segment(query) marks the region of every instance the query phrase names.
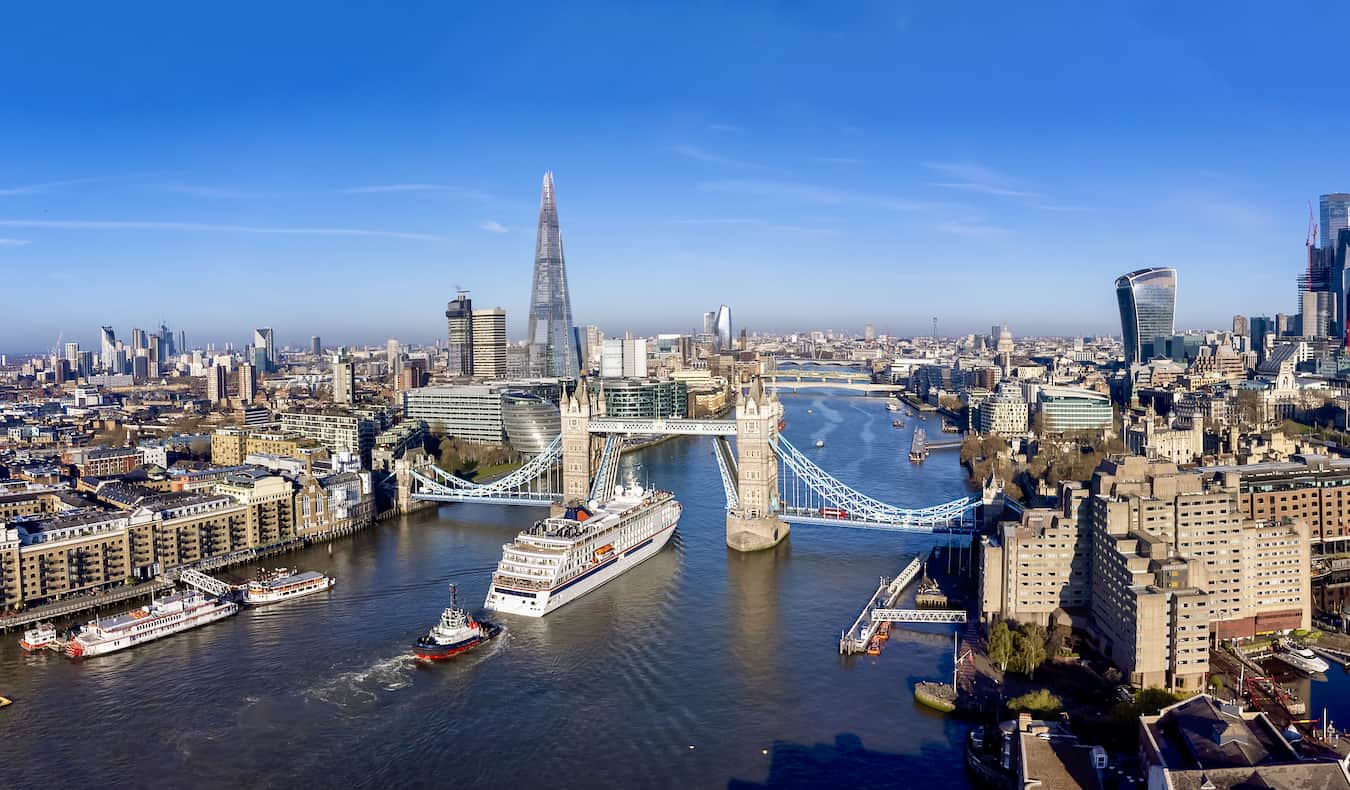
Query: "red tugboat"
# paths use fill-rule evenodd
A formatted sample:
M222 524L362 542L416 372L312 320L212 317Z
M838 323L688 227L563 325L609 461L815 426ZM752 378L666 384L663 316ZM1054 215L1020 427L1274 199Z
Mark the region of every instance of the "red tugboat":
M491 623L478 621L457 605L457 585L451 584L452 605L444 610L439 623L417 641L414 650L415 656L419 659L431 661L443 660L467 651L498 635L502 627Z

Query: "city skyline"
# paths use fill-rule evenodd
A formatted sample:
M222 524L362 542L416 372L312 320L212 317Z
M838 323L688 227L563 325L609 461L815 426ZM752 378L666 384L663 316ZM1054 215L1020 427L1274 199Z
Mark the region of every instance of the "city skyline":
M0 142L0 267L35 274L15 282L3 327L6 352L47 349L61 331L91 343L98 325L132 326L148 314L202 338L242 338L250 324L274 325L284 345L318 334L338 342L439 336L443 305L460 285L507 310L511 339L525 336L537 174L551 168L565 180L575 323L643 333L694 328L707 303L730 303L747 329L785 329L784 314L825 326L859 325L859 314L891 334L924 335L934 314L949 335L1006 320L1021 334L1102 334L1113 331L1111 281L1123 271L1173 265L1189 283L1208 283L1207 298L1178 303L1178 328L1220 327L1230 314L1297 313L1286 282L1305 263L1300 243L1309 203L1344 187L1338 173L1308 167L1303 150L1334 144L1337 107L1304 108L1279 85L1333 57L1312 47L1297 65L1238 58L1235 53L1296 23L1294 18L1239 10L1220 21L1198 9L1170 9L1166 15L1078 9L1061 21L1055 12L991 7L976 10L864 8L843 19L809 10L718 9L721 34L678 80L662 63L700 33L673 13L651 8L622 17L591 13L538 25L614 43L608 54L548 61L555 77L540 84L541 39L480 9L416 20L325 18L309 52L318 62L347 53L357 78L335 92L325 71L290 67L291 36L314 22L311 14L281 15L270 34L224 22L205 41L246 41L251 57L202 58L199 40L165 35L97 75L70 65L118 46L119 31L164 29L189 20L88 11L100 32L45 37L41 8L16 12L1 63L36 78L12 90ZM245 313L210 293L260 279ZM662 272L661 304L646 305L635 272ZM515 66L481 74L471 68L487 51ZM1005 281L1008 272L1031 269L1057 287ZM769 47L763 61L740 54L747 38ZM823 270L839 298L817 299ZM999 72L1014 45L1024 68ZM547 130L534 121L541 102L552 109ZM80 324L47 309L60 298ZM999 135L985 135L989 114L999 117ZM967 62L948 65L943 54L959 50ZM95 112L102 134L83 134ZM683 77L707 86L691 94Z

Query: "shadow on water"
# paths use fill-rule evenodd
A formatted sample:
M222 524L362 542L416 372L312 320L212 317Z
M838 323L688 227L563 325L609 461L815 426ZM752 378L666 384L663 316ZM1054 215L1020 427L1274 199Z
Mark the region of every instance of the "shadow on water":
M772 744L768 776L763 783L732 778L726 786L731 790L753 790L757 788L818 788L841 787L868 788L908 788L917 786L930 777L916 776L914 755L902 755L866 749L859 736L851 733L839 733L832 744L819 743L812 745L777 741ZM934 745L932 759L922 760L923 764L944 764L950 762L949 755ZM931 780L951 782L949 775L945 780L935 773ZM960 766L951 766L959 772Z

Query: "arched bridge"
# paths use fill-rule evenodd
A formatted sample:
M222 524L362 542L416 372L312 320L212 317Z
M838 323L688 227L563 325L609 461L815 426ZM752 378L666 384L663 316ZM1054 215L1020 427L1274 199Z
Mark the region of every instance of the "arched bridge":
M883 502L833 477L777 432L783 408L757 379L748 395L742 398L734 420L612 418L591 414L592 402L585 392L565 396L562 408L563 432L542 452L515 472L485 484L464 480L435 467L412 471L412 499L501 504L552 505L566 501L595 499L603 501L615 487L622 446L628 437L667 435L710 436L714 441L714 452L727 501L728 545L743 550L772 546L788 533L788 523L909 532L968 532L974 529L978 499L964 498L927 507L901 507ZM735 449L728 439L736 436Z

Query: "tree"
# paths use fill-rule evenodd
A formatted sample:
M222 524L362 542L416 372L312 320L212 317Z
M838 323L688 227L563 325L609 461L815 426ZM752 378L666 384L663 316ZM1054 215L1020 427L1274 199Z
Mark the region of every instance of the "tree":
M1045 716L1053 715L1063 709L1063 700L1046 689L1043 688L1011 699L1007 704L1009 709L1020 712L1024 711Z
M1008 663L1014 656L1013 636L1006 621L1000 620L991 627L988 639L988 654L990 659L998 665L1001 671L1006 671Z
M1026 623L1019 630L1014 639L1016 659L1019 670L1030 677L1034 677L1034 672L1047 658L1046 630L1041 626L1033 623Z

